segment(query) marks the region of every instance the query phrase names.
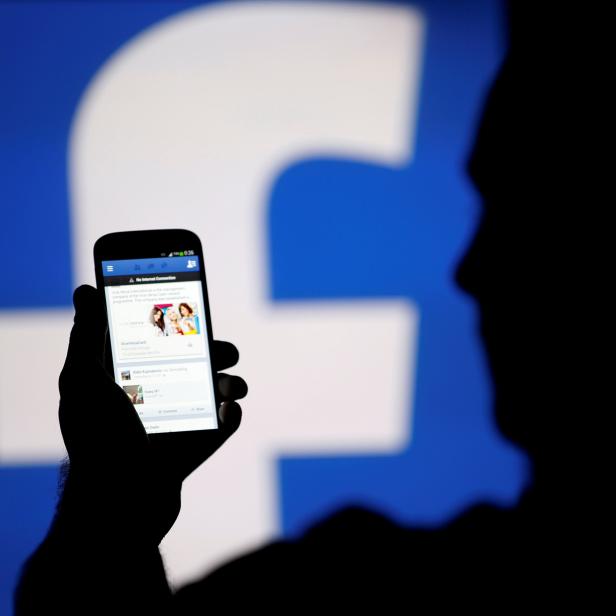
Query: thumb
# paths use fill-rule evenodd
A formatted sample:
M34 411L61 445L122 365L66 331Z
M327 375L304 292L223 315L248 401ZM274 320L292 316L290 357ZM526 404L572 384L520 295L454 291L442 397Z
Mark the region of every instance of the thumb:
M84 284L76 289L73 296L73 302L75 309L74 325L71 331L67 355L63 371L73 372L78 371L86 365L91 369L93 362L103 362L107 325L103 302L95 288Z
M74 323L70 335L66 359L59 378L60 403L59 412L60 427L69 454L89 443L88 434L93 433L90 423L96 419L95 413L83 413L84 401L88 401L89 405L93 405L91 391L97 391L100 400L101 384L105 384L108 379L102 361L106 331L106 324L100 300L95 289L85 285L76 289L73 296L75 311Z

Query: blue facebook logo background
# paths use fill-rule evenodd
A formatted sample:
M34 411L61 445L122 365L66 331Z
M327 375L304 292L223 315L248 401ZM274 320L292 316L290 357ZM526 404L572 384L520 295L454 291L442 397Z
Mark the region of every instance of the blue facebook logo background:
M411 4L424 12L427 25L413 162L407 168L395 169L337 159L303 159L285 170L273 184L268 215L270 276L273 302L300 302L314 300L406 297L417 303L421 314L417 361L413 407L412 443L406 450L378 456L286 456L279 460L279 507L283 533L296 534L317 517L351 501L373 506L403 522L437 525L479 499L512 505L526 480L525 458L497 435L491 415L489 379L476 331L474 306L453 284L454 269L471 237L478 213L478 199L464 174L464 161L470 149L483 98L504 51L504 16L500 3L480 0L453 3L427 0ZM198 2L96 3L75 4L12 4L0 6L0 162L3 178L0 188L3 216L3 283L0 288L0 309L69 307L72 290L71 251L66 148L77 103L94 74L115 50L145 28ZM0 466L0 537L0 612L9 613L11 591L20 563L46 532L56 499L57 466Z

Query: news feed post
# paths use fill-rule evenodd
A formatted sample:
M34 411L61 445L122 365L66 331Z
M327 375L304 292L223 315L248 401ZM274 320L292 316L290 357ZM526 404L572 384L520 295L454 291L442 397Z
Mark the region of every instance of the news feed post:
M203 313L203 298L199 273L198 257L187 258L145 259L103 262L104 281L115 375L116 380L127 394L141 418L148 433L212 429L217 428L217 423L205 319Z

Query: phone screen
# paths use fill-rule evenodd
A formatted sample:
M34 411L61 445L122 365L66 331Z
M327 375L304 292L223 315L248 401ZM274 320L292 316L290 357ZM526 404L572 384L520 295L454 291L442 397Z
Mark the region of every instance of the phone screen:
M204 312L207 304L204 300L200 272L202 266L199 255L172 253L167 257L114 260L106 260L101 262L115 380L122 388L135 407L148 433L157 433L217 429L218 424L206 325L208 321Z

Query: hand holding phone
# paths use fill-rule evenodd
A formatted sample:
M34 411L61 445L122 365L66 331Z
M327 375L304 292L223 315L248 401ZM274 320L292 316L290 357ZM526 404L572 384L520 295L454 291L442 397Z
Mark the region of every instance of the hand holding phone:
M184 478L218 449L238 429L241 419L241 409L235 400L243 397L248 389L242 378L218 372L233 366L238 361L238 352L232 344L214 340L212 352L219 401L219 428L215 430L171 435L166 440L148 435L129 398L104 367L106 324L103 305L95 288L83 286L75 290L74 301L76 313L65 364L60 376L60 426L70 460L70 469L64 492L62 511L79 511L75 515L100 522L99 526L117 534L125 531L135 534L135 528L146 538L157 544L171 527L179 512L181 484Z
M18 613L82 613L84 609L103 613L124 612L166 614L173 610L172 594L167 581L158 545L173 524L179 512L182 481L191 470L215 451L239 426L242 411L235 401L247 392L243 379L218 373L238 362L238 351L229 343L212 341L210 348L216 398L221 404L216 429L173 434L148 435L131 399L105 368L107 325L104 300L96 289L85 285L74 292L75 316L66 361L60 376L60 425L70 459L67 473L62 474L62 493L46 537L24 565L14 598Z
M177 272L161 274L146 271L139 282L130 282L136 275L128 275L123 284L105 284L102 273L111 262L151 260L143 255L163 242L192 239L191 261L203 262L201 247L196 236L187 232L140 232L121 235L120 241L97 242L97 249L113 247L109 255L95 251L99 291L86 286L77 289L74 296L76 313L66 362L60 378L60 424L71 462L68 491L97 511L115 530L121 524L159 542L178 515L181 484L184 478L212 454L239 426L242 411L235 400L244 396L248 389L242 378L218 372L233 366L238 360L237 350L229 343L213 340L204 273L200 270L185 278ZM157 301L154 296L177 308L177 317L167 319L176 332L163 335L151 331L157 326L149 318ZM153 413L160 409L170 411L171 419L152 420ZM184 257L165 270L172 271L181 260L189 271L194 269ZM126 341L128 350L113 354ZM119 310L110 311L110 296ZM144 356L143 347L149 344L150 356ZM173 425L172 429L163 431L164 421ZM191 323L175 323L183 317ZM181 304L186 304L193 310L182 309ZM153 398L147 408L146 396Z

